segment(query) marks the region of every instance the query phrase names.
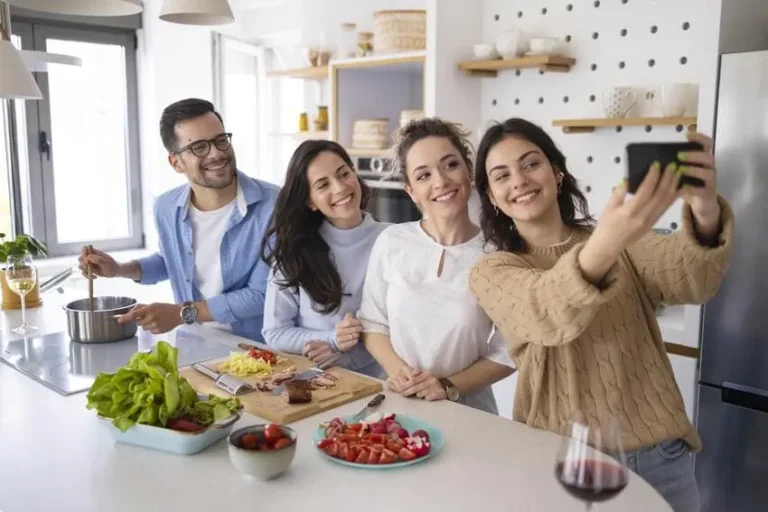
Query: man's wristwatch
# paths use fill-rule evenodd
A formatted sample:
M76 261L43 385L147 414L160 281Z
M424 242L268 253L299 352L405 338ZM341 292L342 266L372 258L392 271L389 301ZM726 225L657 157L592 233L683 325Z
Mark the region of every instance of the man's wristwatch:
M198 310L195 304L191 301L183 302L180 314L182 320L185 324L190 325L196 322L198 317Z
M446 393L448 400L455 402L459 400L460 394L459 390L456 388L452 381L447 378L440 378L439 381Z

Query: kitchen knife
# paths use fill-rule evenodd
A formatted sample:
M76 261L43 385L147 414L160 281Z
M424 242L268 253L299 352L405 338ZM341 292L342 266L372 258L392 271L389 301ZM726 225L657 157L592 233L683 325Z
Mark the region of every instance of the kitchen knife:
M352 417L352 421L358 421L366 417L373 412L373 410L377 407L383 402L385 398L385 394L378 394L371 400L368 403L363 409Z
M209 377L215 381L216 386L224 390L230 394L236 396L254 391L255 389L248 383L228 374L221 374L199 363L193 363L192 368L201 373Z
M285 389L285 384L292 381L297 380L309 380L316 376L321 374L323 371L317 368L311 368L313 369L306 370L300 373L296 377L287 380L283 382L279 385L272 391L272 395L280 395Z

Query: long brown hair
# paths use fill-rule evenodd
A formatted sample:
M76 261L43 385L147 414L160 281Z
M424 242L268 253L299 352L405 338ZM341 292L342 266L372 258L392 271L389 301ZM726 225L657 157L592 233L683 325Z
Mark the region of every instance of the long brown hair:
M327 151L338 155L353 172L354 166L346 150L336 142L324 140L309 140L303 142L295 151L288 165L285 182L278 195L269 226L262 241L260 253L262 259L281 273L283 278L278 284L284 288L303 288L315 304L320 307L319 312L327 314L337 311L341 304L344 293L341 278L330 254L330 248L318 231L325 218L321 212L311 210L307 204L310 191L307 175L308 168L318 155ZM356 174L362 192L360 210L366 209L370 191Z
M479 145L477 156L475 182L481 203L480 223L486 242L497 250L512 252L524 252L527 245L517 230L513 220L495 208L489 197L489 182L487 173L486 162L490 150L507 137L515 137L524 139L540 148L555 171L563 174L562 185L557 198L562 220L566 226L579 228L590 227L595 223L589 212L587 199L580 190L574 176L568 171L564 154L559 150L551 137L540 127L526 120L519 118L510 118L502 123L491 126L484 135Z

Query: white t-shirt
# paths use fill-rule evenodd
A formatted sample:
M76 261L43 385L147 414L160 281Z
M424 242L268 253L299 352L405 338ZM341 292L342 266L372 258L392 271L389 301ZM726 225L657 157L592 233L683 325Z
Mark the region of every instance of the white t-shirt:
M453 246L442 246L433 240L417 221L390 226L380 234L372 250L366 276L358 318L365 332L378 332L389 336L395 352L412 368L430 371L438 377L448 377L465 369L481 358L487 358L501 364L513 366L504 338L493 329L493 323L476 301L469 288L468 278L471 268L483 254L483 236L479 234L465 243ZM497 412L496 404L490 387L464 398L464 404L491 412ZM437 276L443 250L445 254L442 273Z
M213 211L200 211L190 203L189 208L189 214L192 225L193 233L192 241L195 264L195 283L203 298L207 299L221 294L224 288L220 254L222 240L227 230L228 222L237 203L237 198L225 206ZM231 329L228 325L213 323L212 326L227 329Z

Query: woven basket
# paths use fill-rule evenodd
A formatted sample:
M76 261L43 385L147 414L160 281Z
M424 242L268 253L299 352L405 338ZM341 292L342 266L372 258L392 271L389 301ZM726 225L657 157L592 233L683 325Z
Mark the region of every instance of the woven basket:
M387 149L390 145L390 138L388 129L389 123L388 119L383 118L377 119L359 119L354 121L353 126L353 139L352 144L354 148L361 149Z
M383 10L374 13L373 29L374 35L374 54L386 54L424 50L426 45L426 10Z

